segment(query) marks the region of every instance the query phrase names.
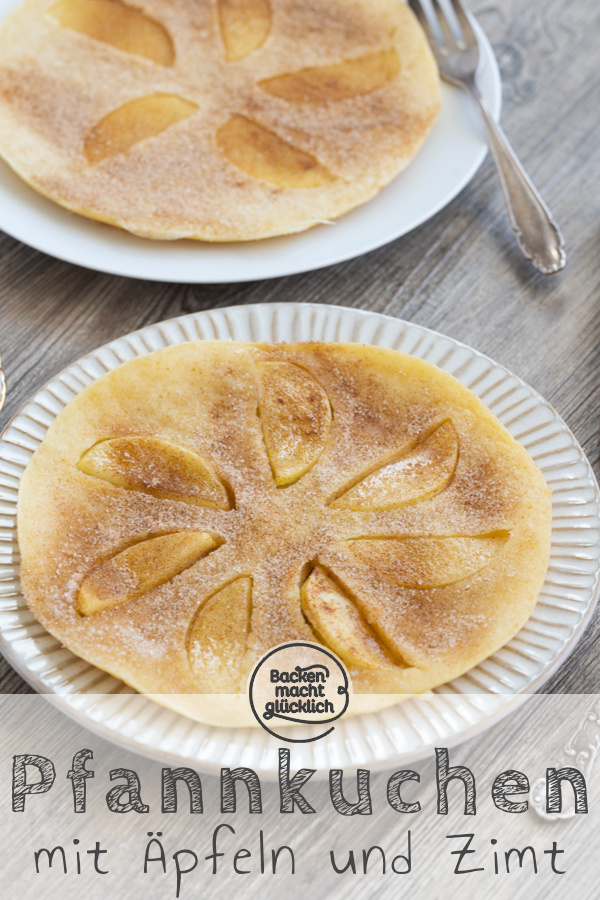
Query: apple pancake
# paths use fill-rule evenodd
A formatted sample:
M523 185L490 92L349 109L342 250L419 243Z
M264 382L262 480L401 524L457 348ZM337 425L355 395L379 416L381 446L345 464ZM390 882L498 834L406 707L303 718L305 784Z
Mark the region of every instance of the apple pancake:
M369 199L406 167L422 145L439 112L438 72L422 31L411 11L399 0L189 0L138 0L133 4L112 0L26 0L0 28L0 154L30 186L70 210L149 238L218 241L251 240L300 231L337 217Z
M19 495L18 522L23 593L37 619L72 652L167 705L203 721L246 724L250 713L244 694L249 673L261 655L285 641L306 640L322 643L347 665L356 698L363 709L435 687L462 674L507 642L528 619L543 582L550 552L551 494L534 462L474 394L436 366L391 350L352 344L257 344L199 341L179 345L128 361L85 388L56 418L25 471Z

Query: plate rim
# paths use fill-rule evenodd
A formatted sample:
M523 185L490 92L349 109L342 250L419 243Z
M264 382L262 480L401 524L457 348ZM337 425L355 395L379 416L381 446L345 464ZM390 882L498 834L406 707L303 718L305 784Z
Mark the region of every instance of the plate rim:
M276 302L230 306L183 314L146 325L128 334L119 336L69 364L34 392L9 420L0 433L0 443L4 440L13 423L33 405L48 386L63 379L71 370L97 358L99 354L110 351L123 340L129 341L157 328L205 320L213 326L211 315L224 318L230 328L228 317L242 314L248 322L253 315L259 320L261 330L265 328L265 315L270 329L275 327L280 313L291 314L312 311L321 315L333 313L340 320L354 318L374 321L383 326L387 322L419 335L449 342L453 349L460 349L501 372L504 378L512 378L536 400L537 405L546 409L568 437L585 466L597 507L600 502L600 491L597 479L588 459L572 431L553 407L541 394L504 366L464 343L420 324L372 311L328 304ZM200 771L217 772L221 765L217 762L169 752L163 748L153 748L129 736L117 732L104 723L95 721L88 711L69 704L69 699L86 693L56 693L40 680L13 648L13 641L7 640L0 622L0 652L26 682L81 725L106 739L153 759L192 762ZM539 691L571 654L584 633L600 598L600 561L596 569L592 596L576 627L555 656L531 682L526 690L492 696L503 699L502 706L473 724L443 740L450 748L485 730L510 713L522 698ZM381 759L371 758L366 763L374 771L385 769L399 762L404 763L421 759L429 753L434 744L426 743L416 752L401 753ZM256 771L267 778L273 775L272 767L262 769L258 767ZM146 344L144 351L136 356L146 355L156 349ZM94 698L115 696L90 693ZM360 343L364 342L344 339L343 342ZM169 345L187 342L182 339ZM388 346L381 342L373 346ZM150 698L140 695L147 703ZM215 726L206 726L221 731ZM248 729L239 729L240 734Z

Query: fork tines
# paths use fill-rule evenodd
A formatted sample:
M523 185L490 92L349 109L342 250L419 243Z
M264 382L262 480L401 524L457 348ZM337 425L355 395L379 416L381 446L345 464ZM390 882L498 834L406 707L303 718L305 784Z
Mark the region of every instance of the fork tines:
M477 40L468 17L460 0L449 0L445 3L441 0L409 0L409 5L417 17L433 49L442 52L466 49L477 44ZM453 16L449 12L448 6L452 10Z

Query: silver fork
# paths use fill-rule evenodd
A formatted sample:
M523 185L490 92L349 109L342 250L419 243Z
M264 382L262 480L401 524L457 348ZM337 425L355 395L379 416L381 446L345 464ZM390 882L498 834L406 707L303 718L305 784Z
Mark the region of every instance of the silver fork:
M488 106L475 83L480 54L476 36L460 0L449 0L455 19L454 23L450 21L439 0L429 0L429 11L422 0L409 0L409 4L424 30L437 61L441 75L445 80L466 90L474 101L482 117L491 150L497 166L512 226L522 253L543 274L553 274L564 268L566 261L564 239L549 210L524 171L502 130L494 121Z

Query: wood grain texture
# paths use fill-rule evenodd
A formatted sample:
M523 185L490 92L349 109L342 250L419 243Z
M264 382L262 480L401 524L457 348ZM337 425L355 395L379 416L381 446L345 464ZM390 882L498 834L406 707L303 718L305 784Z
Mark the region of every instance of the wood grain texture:
M564 231L570 260L564 273L548 278L539 274L522 259L512 236L493 163L488 159L470 185L439 215L407 236L364 257L321 271L269 281L221 286L172 285L119 278L92 272L50 258L0 235L0 349L8 383L8 398L0 419L2 428L28 397L64 367L96 347L144 325L184 313L236 304L277 301L329 303L373 310L436 329L474 347L513 370L546 397L572 429L600 475L600 194L597 184L600 155L600 75L596 60L600 9L592 0L541 0L533 5L507 0L501 3L472 0L471 5L496 49L504 81L503 125L517 152ZM600 679L600 615L595 616L578 647L545 688L555 692L595 692ZM8 694L30 690L4 661L0 661L0 690Z

